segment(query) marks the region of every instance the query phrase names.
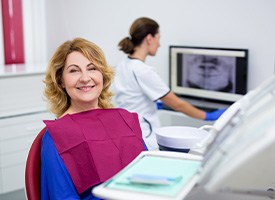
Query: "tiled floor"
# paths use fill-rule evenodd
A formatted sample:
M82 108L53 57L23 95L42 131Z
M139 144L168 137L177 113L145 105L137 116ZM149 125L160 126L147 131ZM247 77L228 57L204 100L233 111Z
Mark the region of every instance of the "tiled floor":
M20 190L19 190L8 193L2 194L0 194L0 199L3 200L26 200L25 193L24 189Z

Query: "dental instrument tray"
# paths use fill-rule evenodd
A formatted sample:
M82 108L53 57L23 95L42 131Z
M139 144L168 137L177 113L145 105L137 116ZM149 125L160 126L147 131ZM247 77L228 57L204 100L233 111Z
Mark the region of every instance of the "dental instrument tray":
M183 199L195 185L198 179L198 175L201 165L201 156L194 155L176 152L154 151L144 151L126 167L116 175L110 179L92 190L93 194L104 199L136 200L145 199L172 200Z

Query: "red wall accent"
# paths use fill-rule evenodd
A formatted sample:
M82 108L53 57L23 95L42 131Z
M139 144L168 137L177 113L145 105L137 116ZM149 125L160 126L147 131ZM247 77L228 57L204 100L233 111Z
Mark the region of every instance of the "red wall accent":
M3 28L4 52L5 64L11 64L24 63L24 48L23 27L22 6L22 0L2 0L2 12Z

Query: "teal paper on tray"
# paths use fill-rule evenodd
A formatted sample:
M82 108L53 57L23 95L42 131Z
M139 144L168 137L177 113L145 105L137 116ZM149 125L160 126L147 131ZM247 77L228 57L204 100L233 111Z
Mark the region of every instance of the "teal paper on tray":
M158 157L144 156L134 164L131 167L127 167L111 180L108 182L107 187L111 189L115 189L132 191L160 195L175 196L184 186L198 171L201 165L201 161L194 160L174 159L176 158ZM139 184L131 183L128 178L135 174L141 174L153 176L170 177L181 177L178 181L172 182L174 183L168 185L154 184Z

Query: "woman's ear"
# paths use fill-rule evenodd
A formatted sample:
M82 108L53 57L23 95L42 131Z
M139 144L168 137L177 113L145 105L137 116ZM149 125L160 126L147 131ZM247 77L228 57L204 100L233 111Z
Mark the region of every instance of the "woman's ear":
M147 43L150 44L151 44L152 38L153 38L152 34L148 34L145 39L146 39Z

